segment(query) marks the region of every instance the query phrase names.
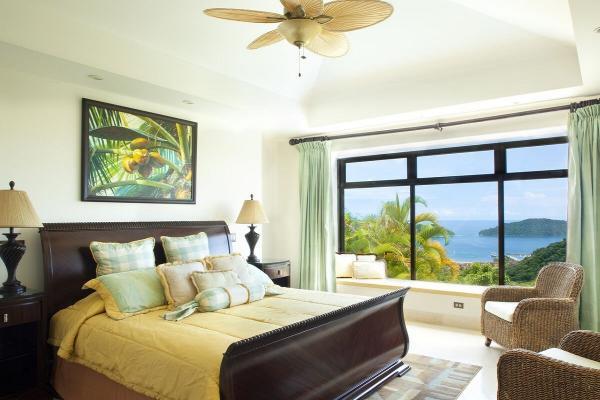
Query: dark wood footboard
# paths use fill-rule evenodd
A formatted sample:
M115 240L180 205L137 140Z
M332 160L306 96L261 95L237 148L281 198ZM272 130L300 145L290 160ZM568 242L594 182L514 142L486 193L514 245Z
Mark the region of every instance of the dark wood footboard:
M400 361L407 354L409 341L403 314L403 301L408 288L406 288L347 307L232 344L224 354L220 374L221 400L325 400L334 399L339 400L362 399L391 378L407 372L409 368Z

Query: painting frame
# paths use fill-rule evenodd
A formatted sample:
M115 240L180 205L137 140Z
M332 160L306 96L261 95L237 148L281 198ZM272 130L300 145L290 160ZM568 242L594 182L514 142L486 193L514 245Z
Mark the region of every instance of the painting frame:
M141 110L86 98L82 98L82 142L81 147L82 151L81 160L81 201L88 202L144 203L165 204L196 204L196 181L197 159L197 134L198 126L197 122L190 121L178 118ZM182 199L139 196L96 195L90 186L90 171L93 167L90 164L90 111L93 107L97 107L116 112L120 112L130 114L134 116L148 118L158 121L182 125L191 129L191 139L189 160L192 164L187 167L191 172L191 179L189 180L190 190L189 188L190 196Z

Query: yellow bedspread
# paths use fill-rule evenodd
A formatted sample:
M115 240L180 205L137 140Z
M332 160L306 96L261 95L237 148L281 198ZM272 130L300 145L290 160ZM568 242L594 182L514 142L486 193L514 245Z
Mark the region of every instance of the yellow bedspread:
M51 320L49 343L60 348L57 355L70 361L82 364L129 388L152 398L171 400L196 399L219 400L219 371L223 353L231 343L287 325L319 315L365 300L366 297L283 288L284 294L271 297L255 302L209 313L197 313L179 322L166 321L160 317L166 310L156 311L131 317L118 321L112 320L105 314L103 302L96 293L57 313Z

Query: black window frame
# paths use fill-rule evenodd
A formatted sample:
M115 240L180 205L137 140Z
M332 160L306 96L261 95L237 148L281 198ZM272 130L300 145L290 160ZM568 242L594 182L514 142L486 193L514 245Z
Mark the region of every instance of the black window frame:
M385 187L409 187L410 193L410 212L411 252L410 280L416 280L416 240L415 207L416 187L428 185L491 182L497 182L498 232L498 247L499 285L505 285L505 259L504 182L519 180L533 180L559 178L568 178L568 168L536 171L507 172L507 160L506 153L508 149L569 143L567 135L548 138L501 142L403 152L390 153L342 158L337 159L337 197L338 219L338 251L343 253L345 249L345 225L344 221L345 203L344 193L346 189L351 189ZM494 173L484 174L418 178L417 163L417 158L423 156L453 154L494 150ZM407 160L407 179L350 182L346 182L346 164L350 163L391 159L402 158Z

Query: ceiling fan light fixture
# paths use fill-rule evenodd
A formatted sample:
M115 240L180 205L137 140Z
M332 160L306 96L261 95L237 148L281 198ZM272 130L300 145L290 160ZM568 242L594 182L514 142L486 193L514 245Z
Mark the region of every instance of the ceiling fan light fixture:
M322 25L315 21L310 19L290 19L280 23L277 30L282 34L287 41L295 46L302 47L307 45L322 32Z

